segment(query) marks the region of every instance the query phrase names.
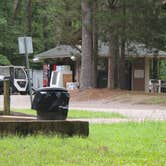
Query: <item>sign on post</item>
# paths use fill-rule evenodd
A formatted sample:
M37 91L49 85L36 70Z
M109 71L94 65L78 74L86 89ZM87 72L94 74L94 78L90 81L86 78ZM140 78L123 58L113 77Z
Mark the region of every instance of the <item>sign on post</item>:
M4 94L4 115L10 115L10 81L5 79L3 82Z
M26 50L28 54L34 53L33 52L32 37L19 37L18 39L19 49L19 53L22 54L26 54ZM26 42L26 47L25 45Z
M25 54L26 60L26 66L28 70L28 75L29 89L30 97L31 105L32 107L32 90L31 83L30 74L29 63L28 54L33 53L32 38L30 37L24 36L26 37L19 37L18 39L19 49L19 53L21 54Z

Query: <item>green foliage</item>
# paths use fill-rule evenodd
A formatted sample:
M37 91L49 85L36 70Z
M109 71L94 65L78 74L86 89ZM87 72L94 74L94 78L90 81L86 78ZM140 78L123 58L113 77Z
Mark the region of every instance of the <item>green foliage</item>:
M20 32L20 26L15 21L14 23L13 16L13 1L9 0L5 1L0 1L0 53L7 57L12 63L14 62L13 59L18 53L18 51L17 38ZM18 63L20 64L21 62L19 59Z
M47 14L49 17L50 22L52 22L52 31L54 32L54 36L59 43L67 43L75 45L76 44L79 42L81 35L80 31L81 29L81 13L80 0L79 1L69 0L71 1L52 0L51 3L48 3L47 10L48 11Z
M104 36L107 32L108 34L110 30L110 28L113 33L118 35L120 39L124 39L129 42L137 41L138 42L147 44L147 46L150 46L158 48L165 48L165 43L163 42L165 39L165 28L166 20L165 22L166 16L165 12L162 8L162 1L158 1L152 0L149 1L141 0L139 2L136 0L129 1L131 0L123 0L119 1L115 1L114 0L115 4L111 6L108 6L108 4L103 2L104 1L99 2L99 7L96 13L96 17L100 31L101 31L100 34L103 34L104 31Z
M164 60L160 62L160 79L162 80L166 80L166 60L165 62Z
M25 58L19 55L18 50L18 43L17 38L20 36L28 35L32 36L33 40L34 54L47 50L51 48L55 47L56 44L61 43L73 43L73 44L77 43L81 35L80 30L81 26L80 22L80 14L81 12L79 7L80 5L80 1L76 1L72 0L70 1L50 0L40 1L42 0L31 1L31 7L28 11L28 4L29 0L23 1L18 1L17 8L14 7L16 1L9 0L4 1L0 1L0 53L7 57L13 64L18 65L24 65ZM38 65L33 64L30 66L34 66L38 68ZM31 60L33 57L31 55ZM41 65L39 63L39 68ZM31 29L28 27L31 26ZM29 12L32 11L32 13Z
M81 42L81 9L80 0L45 0L43 1L39 0L31 1L32 5L31 11L32 11L31 18L31 30L28 29L28 14L30 14L27 9L29 0L23 1L18 1L19 3L17 11L14 11L14 1L10 0L0 1L0 53L8 58L12 64L19 65L24 65L25 58L19 55L17 37L25 35L31 35L33 38L34 55L38 53L49 49L60 43L65 43L75 45ZM111 2L119 2L114 4L111 9L108 5L108 1L97 1L98 5L97 10L93 11L93 15L97 22L99 38L107 41L107 36L110 29L119 36L119 42L123 39L130 42L135 41L142 43L146 43L148 45L165 50L166 33L165 29L166 19L166 13L164 8L162 8L162 1L148 0L149 1L141 0L139 2L136 0L120 0ZM37 65L31 64L32 67ZM34 58L32 54L31 59Z
M5 65L3 66L8 65L10 65L11 64L9 60L7 59L8 58L2 55L0 55L0 65Z
M0 18L0 26L2 26L6 25L7 22L5 18Z

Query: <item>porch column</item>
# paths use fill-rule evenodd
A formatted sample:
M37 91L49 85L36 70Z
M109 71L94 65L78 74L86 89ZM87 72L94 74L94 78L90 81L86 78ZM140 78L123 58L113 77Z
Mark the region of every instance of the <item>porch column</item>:
M150 59L149 58L145 58L145 92L148 93L149 91L149 86L150 72Z
M76 59L76 63L75 61L76 65L76 69L75 76L75 80L79 85L80 83L80 59Z

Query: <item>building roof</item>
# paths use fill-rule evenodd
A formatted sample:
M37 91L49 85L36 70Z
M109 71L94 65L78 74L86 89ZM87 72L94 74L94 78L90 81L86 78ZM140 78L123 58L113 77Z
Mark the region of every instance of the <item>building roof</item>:
M149 58L153 57L166 58L166 52L164 51L159 50L154 48L147 48L145 44L134 43L134 42L127 45L126 46L125 51L125 55L128 57L149 57ZM67 45L59 45L54 48L36 55L35 58L44 59L59 58L63 58L70 57L74 55L75 56L81 56L81 52L77 49L72 47L73 46ZM108 43L100 42L99 41L98 52L100 57L108 57L109 51Z
M132 42L134 43L131 43L127 45L126 44L125 53L126 57L149 57L149 58L153 57L166 58L166 52L161 50L159 50L155 48L146 47L146 45L144 44L136 43ZM108 43L102 43L104 42L100 43L99 41L99 55L102 57L107 57L109 52L109 50Z
M145 44L131 43L126 49L126 55L130 57L155 57L155 56L161 58L166 58L166 52L161 50L159 50L155 48L150 47L146 47L146 45Z
M38 54L34 57L41 59L46 59L51 58L49 59L54 58L63 58L70 57L74 55L76 56L81 54L80 53L77 49L72 47L73 46L67 45L60 45L56 46L56 47L44 52Z

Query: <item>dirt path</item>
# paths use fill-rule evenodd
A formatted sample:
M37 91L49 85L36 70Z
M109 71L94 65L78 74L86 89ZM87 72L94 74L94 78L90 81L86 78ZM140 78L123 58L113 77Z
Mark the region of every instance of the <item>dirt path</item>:
M135 119L142 119L161 120L166 119L166 95L164 94L146 94L142 92L134 92L128 91L114 90L114 91L106 89L89 89L91 90L80 91L80 90L70 92L71 96L70 109L86 110L108 112L116 112L124 115L130 118ZM148 103L154 102L158 102L161 101L164 103L160 104L150 104Z
M143 102L148 100L148 99L156 97L156 95L148 95L141 93L129 93L125 91L118 91L98 90L92 90L88 91L75 91L71 92L70 106L69 104L70 109L95 111L110 112L116 112L124 115L130 118L137 120L143 119L160 120L166 120L166 105L162 105L142 104ZM30 100L29 96L13 95L11 97L11 108L30 108ZM0 99L0 107L2 110L3 106L3 97L1 94ZM163 98L166 98L166 96L163 96Z

